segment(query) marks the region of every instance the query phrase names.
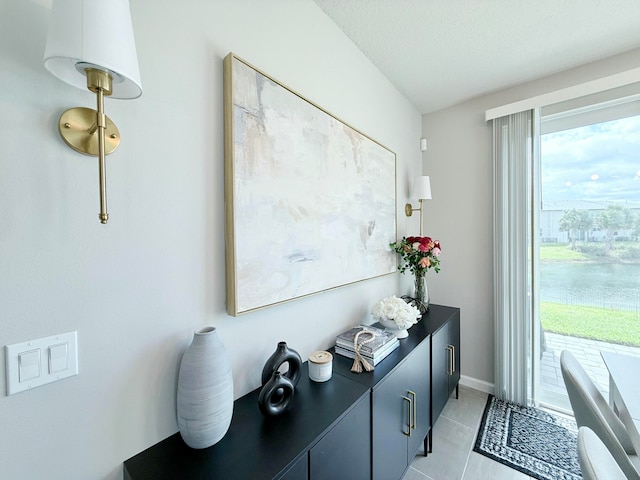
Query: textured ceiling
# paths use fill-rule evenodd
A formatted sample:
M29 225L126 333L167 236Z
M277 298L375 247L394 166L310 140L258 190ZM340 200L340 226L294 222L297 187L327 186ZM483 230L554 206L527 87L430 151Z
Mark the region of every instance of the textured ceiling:
M314 0L319 6L379 69L423 114L435 111L474 97L538 78L640 47L640 0Z

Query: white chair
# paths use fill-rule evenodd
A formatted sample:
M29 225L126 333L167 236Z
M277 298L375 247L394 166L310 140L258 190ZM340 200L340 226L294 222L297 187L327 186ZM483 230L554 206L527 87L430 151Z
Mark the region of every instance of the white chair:
M640 474L633 477L629 477L624 474L607 448L597 435L589 427L580 427L578 433L577 445L578 459L584 480L635 480L640 479Z
M564 350L561 354L560 364L563 377L576 422L579 427L588 427L599 437L628 479L640 479L640 459L632 444L626 429L583 368L569 351Z

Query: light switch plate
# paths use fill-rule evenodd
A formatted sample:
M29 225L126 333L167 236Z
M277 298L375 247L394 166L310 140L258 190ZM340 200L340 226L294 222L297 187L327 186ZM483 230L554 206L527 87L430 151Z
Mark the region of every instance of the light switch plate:
M5 346L6 360L6 377L7 395L11 395L72 376L78 375L77 331L65 333ZM33 365L34 358L38 361L39 365ZM31 352L38 352L37 356Z

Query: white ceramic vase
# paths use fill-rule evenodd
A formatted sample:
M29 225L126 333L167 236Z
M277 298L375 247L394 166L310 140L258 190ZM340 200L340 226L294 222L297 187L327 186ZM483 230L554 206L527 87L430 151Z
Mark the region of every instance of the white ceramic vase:
M404 338L408 337L408 332L406 328L400 328L393 320L379 319L377 320L384 326L386 331L393 333L397 338Z
M177 417L179 430L185 443L192 448L199 449L206 448L213 445L222 439L230 426L233 410L233 380L230 361L225 347L219 338L215 327L209 326L195 331L192 342L185 352L180 365L177 395Z

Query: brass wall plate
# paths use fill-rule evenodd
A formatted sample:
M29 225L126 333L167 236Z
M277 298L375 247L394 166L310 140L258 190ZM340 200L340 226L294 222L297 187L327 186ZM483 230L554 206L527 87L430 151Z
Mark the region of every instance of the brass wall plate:
M97 123L96 118L97 112L93 109L81 107L77 107L65 111L61 116L59 120L59 131L65 143L77 152L92 156L98 156L98 146ZM120 142L120 136L119 131L115 125L106 115L105 143L105 154L109 154L116 150Z
M405 215L408 217L412 216L412 214L414 210L411 204L409 203L408 202L405 206ZM416 208L415 210L417 210Z

